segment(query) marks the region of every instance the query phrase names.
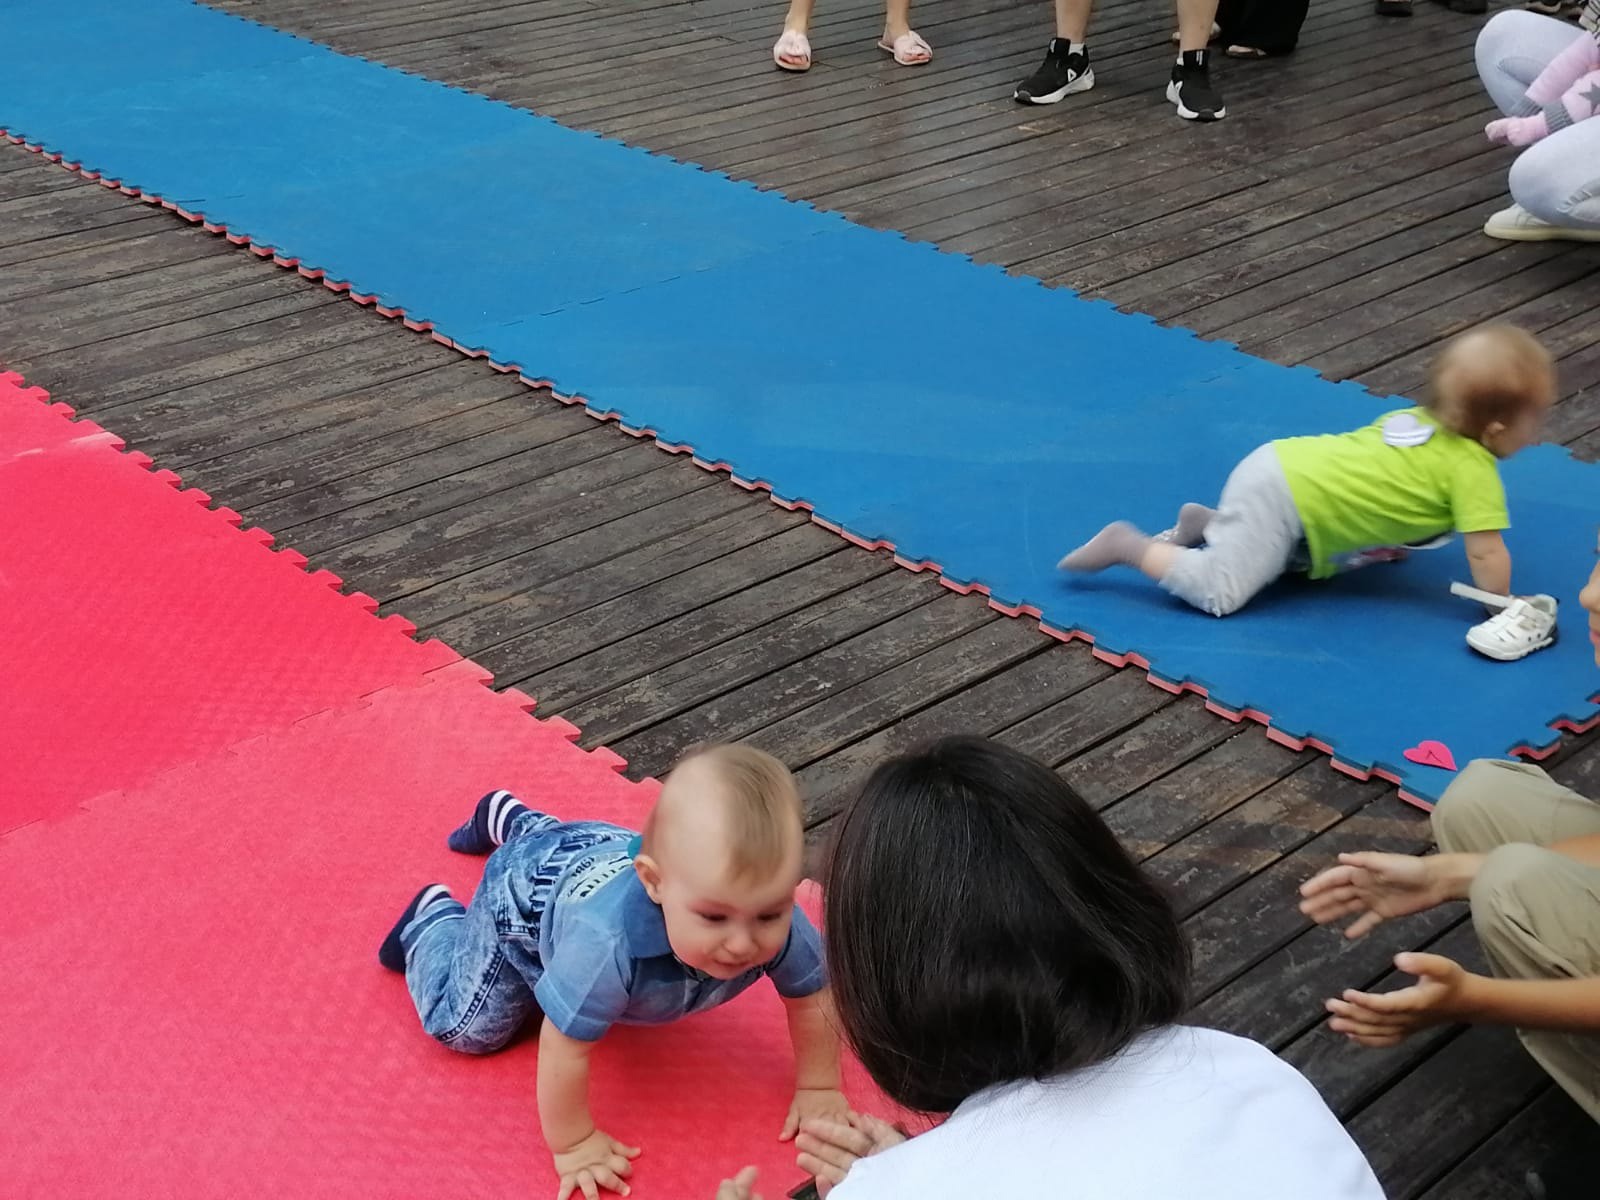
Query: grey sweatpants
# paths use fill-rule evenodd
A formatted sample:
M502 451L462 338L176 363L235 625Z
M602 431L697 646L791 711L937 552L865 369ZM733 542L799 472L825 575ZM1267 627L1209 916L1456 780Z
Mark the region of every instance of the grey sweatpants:
M1306 565L1303 525L1276 451L1269 443L1254 450L1238 464L1225 482L1215 515L1204 530L1205 546L1182 551L1161 581L1161 586L1188 603L1218 617L1235 612L1267 586L1291 569Z

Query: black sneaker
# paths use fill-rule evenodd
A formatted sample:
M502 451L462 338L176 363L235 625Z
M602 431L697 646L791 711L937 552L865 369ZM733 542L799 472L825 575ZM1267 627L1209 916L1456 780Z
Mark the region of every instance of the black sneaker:
M1184 119L1208 122L1222 119L1227 113L1222 97L1213 89L1209 80L1209 51L1203 50L1182 52L1182 62L1174 65L1166 94L1169 101L1176 104L1178 115Z
M1070 44L1066 39L1054 38L1050 42L1044 62L1036 72L1018 85L1012 96L1019 103L1037 105L1053 104L1072 94L1091 90L1095 81L1093 71L1089 66L1087 52L1069 53Z

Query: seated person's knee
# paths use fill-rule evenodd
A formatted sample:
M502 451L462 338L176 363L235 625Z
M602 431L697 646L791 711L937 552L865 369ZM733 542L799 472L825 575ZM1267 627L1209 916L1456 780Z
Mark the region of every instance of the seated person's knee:
M1478 759L1468 763L1448 786L1431 813L1431 825L1435 840L1443 851L1452 852L1470 848L1483 851L1493 847L1474 846L1475 832L1485 827L1484 815L1502 800L1508 782L1505 765L1489 759Z
M1469 899L1474 926L1481 933L1500 928L1510 922L1524 927L1528 908L1524 889L1537 885L1548 867L1548 851L1530 844L1513 843L1501 846L1489 852L1470 889Z

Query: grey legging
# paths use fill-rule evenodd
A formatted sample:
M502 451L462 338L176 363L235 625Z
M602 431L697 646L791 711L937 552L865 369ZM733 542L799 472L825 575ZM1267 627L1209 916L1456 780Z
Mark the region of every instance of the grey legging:
M1561 226L1600 229L1600 120L1599 116L1559 130L1521 152L1511 167L1508 186L1514 201L1537 218ZM1525 96L1526 89L1558 53L1583 32L1565 21L1520 10L1504 10L1492 17L1480 31L1475 50L1477 70L1494 103L1508 116L1529 116L1540 108Z

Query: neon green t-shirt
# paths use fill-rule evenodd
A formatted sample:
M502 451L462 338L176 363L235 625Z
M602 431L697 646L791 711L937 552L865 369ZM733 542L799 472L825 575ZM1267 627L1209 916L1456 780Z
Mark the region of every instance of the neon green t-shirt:
M1466 533L1509 528L1510 520L1495 457L1480 443L1444 428L1426 409L1414 408L1388 413L1370 425L1348 433L1287 438L1273 442L1303 524L1310 553L1312 579L1336 574L1339 559L1359 550L1408 544L1452 531Z

